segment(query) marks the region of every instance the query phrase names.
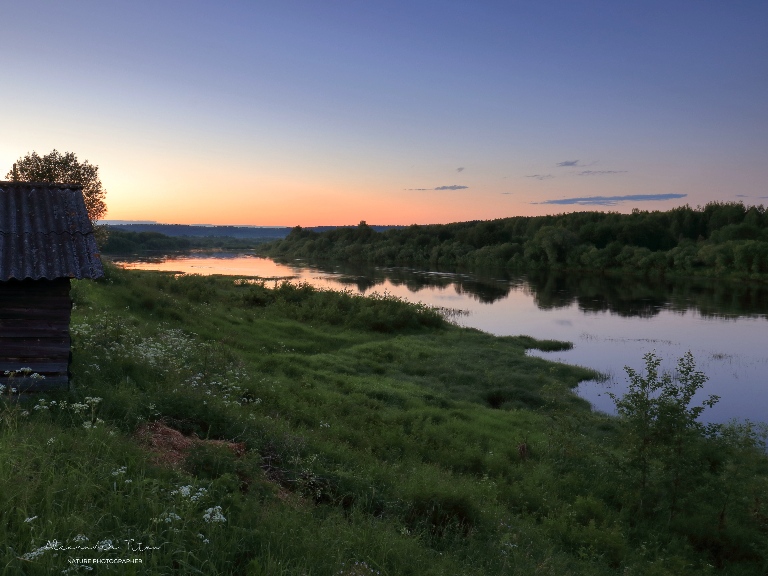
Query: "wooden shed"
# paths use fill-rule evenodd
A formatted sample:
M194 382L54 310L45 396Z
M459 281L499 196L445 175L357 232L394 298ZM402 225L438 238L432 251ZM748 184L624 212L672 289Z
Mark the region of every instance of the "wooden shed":
M80 185L0 181L0 384L15 387L20 395L56 389L67 389L69 384L70 342L69 325L72 305L70 297L70 278L100 278L104 273ZM46 378L34 379L17 374L9 381L9 374L23 368L28 368Z

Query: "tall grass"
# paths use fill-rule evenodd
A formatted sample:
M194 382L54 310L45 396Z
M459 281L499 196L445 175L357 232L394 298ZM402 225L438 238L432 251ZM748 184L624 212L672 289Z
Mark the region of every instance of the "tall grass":
M109 270L106 282L74 282L72 390L19 403L8 397L0 406L0 478L2 574L46 574L97 571L124 574L415 575L434 574L697 574L718 570L734 574L759 573L766 551L766 462L754 448L760 434L732 428L710 444L714 469L701 487L702 495L728 482L736 488L728 499L703 503L688 516L667 524L649 515L638 524L623 507L620 477L621 421L594 414L569 391L592 372L525 356L526 348L559 346L526 338L499 338L449 325L436 311L384 296L366 298L283 283L273 288L254 282ZM179 433L189 446L175 465L141 436L149 423ZM77 564L76 558L92 558L125 564ZM727 526L718 525L724 508Z

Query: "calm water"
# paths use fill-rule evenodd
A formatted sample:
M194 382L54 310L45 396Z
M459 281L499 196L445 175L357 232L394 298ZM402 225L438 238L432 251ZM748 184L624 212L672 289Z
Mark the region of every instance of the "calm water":
M298 262L284 264L244 254L221 254L124 263L125 267L202 274L255 276L276 281L288 278L326 288L347 289L362 293L383 292L430 305L465 310L468 314L457 317L457 323L500 335L527 334L537 338L573 341L574 349L556 353L531 353L550 359L591 367L607 375L607 381L582 383L577 392L599 410L612 412L614 406L605 391L620 393L626 388L624 365L642 370L642 354L655 350L664 360L662 366L672 370L680 356L690 349L698 367L710 377L704 394L719 394L721 401L703 417L708 421L725 421L736 418L768 422L768 289L741 284L727 285L721 282L669 282L647 283L636 280L612 280L591 276L582 277L547 275L537 277L507 276L487 277L396 268L364 268L334 267L321 269Z

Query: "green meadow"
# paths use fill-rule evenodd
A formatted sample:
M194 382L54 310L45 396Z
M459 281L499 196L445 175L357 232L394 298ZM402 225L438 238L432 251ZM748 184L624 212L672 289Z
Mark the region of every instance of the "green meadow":
M449 313L381 295L366 297L292 284L121 270L108 265L105 281L73 281L72 390L18 401L10 386L0 399L0 574L73 574L77 573L360 576L531 574L659 575L714 574L768 574L768 465L762 427L743 422L707 427L695 419L703 408L691 400L702 375L684 358L674 379L654 372L654 358L646 358L646 373L631 375L630 394L617 400L619 417L596 414L571 391L579 381L599 377L591 371L526 356L526 349L557 350L569 343L492 335L452 325Z

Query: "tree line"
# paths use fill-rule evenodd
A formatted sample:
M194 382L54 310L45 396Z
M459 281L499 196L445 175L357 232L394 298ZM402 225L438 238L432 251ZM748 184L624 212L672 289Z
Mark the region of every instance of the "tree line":
M763 279L768 275L768 214L763 206L746 206L740 202L711 202L702 207L685 206L662 212L634 210L629 214L610 212L581 212L535 217L514 217L485 221L474 221L440 225L414 225L377 233L363 221L357 227L337 229L320 233L296 226L284 240L267 244L263 251L271 256L404 266L412 265L470 269L503 268L514 270L536 269L627 270L649 274L682 273L700 273L706 275L730 274Z

